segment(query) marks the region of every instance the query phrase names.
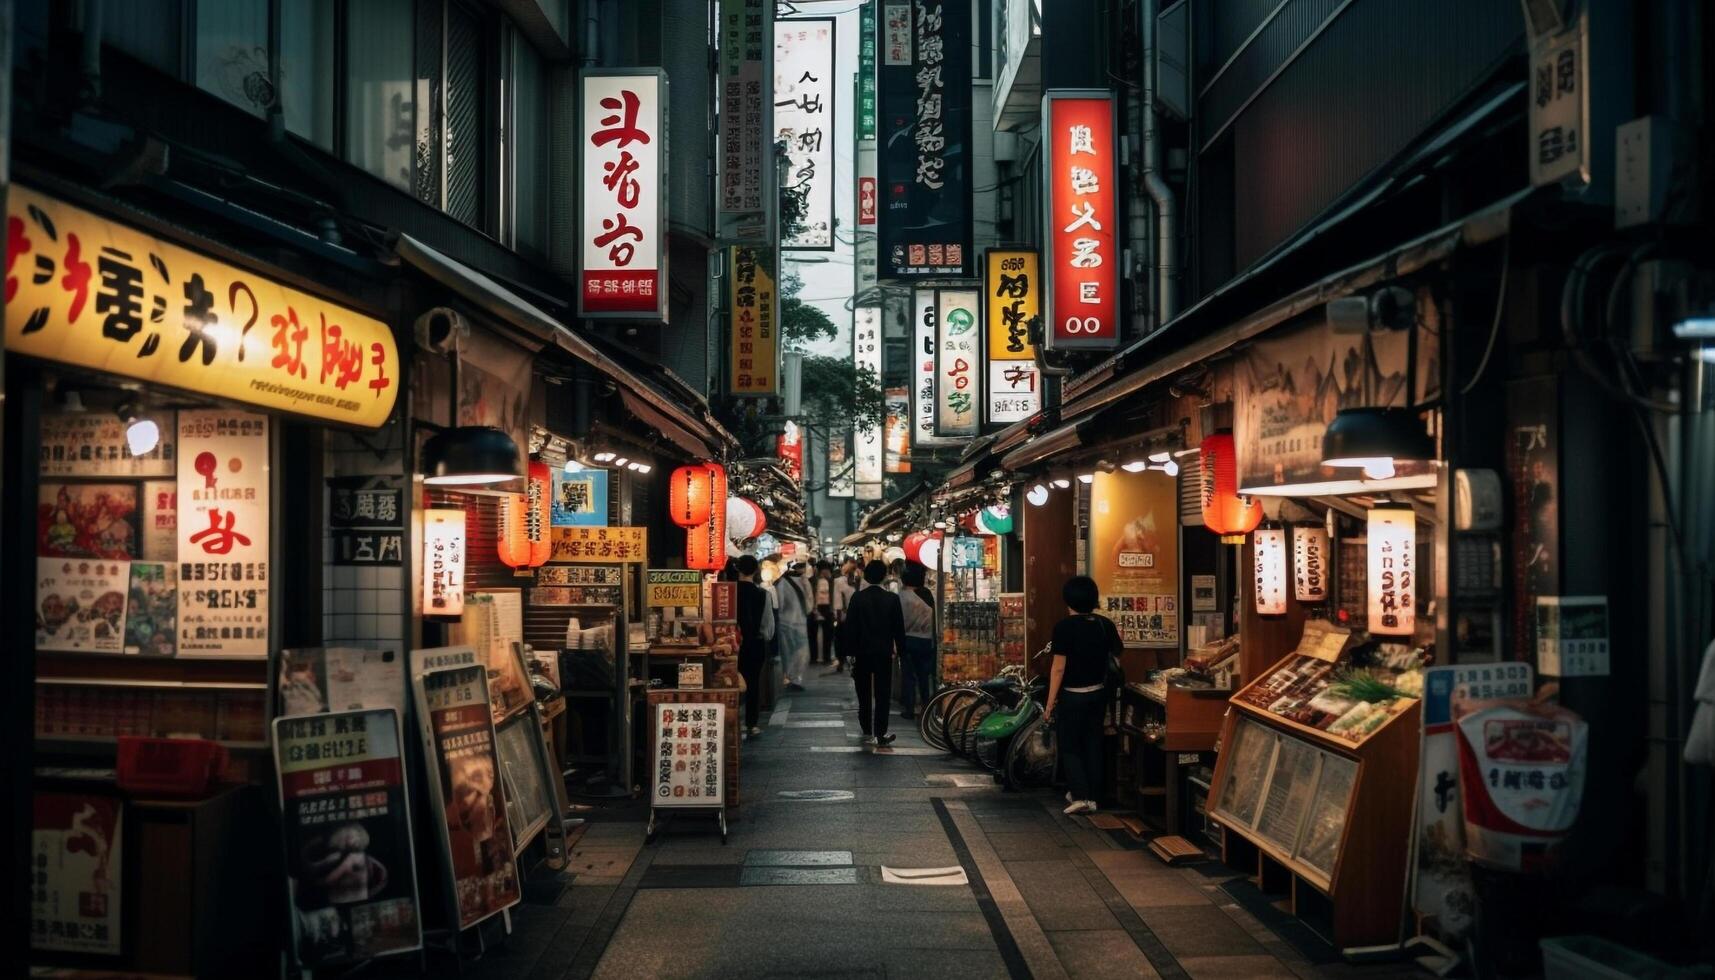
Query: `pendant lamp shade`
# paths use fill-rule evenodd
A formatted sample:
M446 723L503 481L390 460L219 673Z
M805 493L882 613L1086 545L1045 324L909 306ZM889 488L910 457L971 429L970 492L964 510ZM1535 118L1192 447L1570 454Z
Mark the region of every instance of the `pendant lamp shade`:
M674 523L681 527L692 528L707 522L711 513L713 473L710 466L705 464L681 466L674 470L669 481L669 514Z
M1340 410L1324 432L1322 457L1324 466L1362 468L1370 478L1383 479L1393 476L1395 462L1422 461L1435 459L1435 446L1417 410L1399 407L1359 407Z
M450 486L492 484L520 478L524 475L521 469L517 444L506 432L491 426L460 426L437 433L424 444L422 458L425 484Z

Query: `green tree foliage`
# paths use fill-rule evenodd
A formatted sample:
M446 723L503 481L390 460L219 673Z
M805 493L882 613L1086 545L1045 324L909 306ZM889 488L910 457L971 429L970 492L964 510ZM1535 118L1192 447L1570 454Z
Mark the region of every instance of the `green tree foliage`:
M860 370L849 358L808 355L803 360L801 402L804 421L811 426L829 432L842 432L854 427L879 426L883 424L885 413L884 397L879 378L867 367Z
M830 317L818 307L804 302L798 298L803 288L802 279L795 273L789 273L783 276L780 305L781 335L789 349L801 349L807 344L823 338L830 340L837 338L838 331Z

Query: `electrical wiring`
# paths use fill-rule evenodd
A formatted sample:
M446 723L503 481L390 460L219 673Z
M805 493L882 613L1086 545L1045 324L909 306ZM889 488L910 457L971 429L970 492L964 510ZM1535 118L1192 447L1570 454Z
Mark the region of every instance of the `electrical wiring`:
M1473 390L1484 374L1495 348L1504 313L1510 266L1510 254L1513 235L1507 235L1503 247L1501 271L1490 334L1484 353L1473 375L1458 393L1462 396L1467 395Z

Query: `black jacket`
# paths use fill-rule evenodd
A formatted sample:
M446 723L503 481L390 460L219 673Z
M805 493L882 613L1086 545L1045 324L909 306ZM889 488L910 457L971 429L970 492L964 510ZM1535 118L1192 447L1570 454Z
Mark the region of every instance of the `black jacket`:
M753 582L741 580L738 584L737 616L741 643L741 653L747 656L755 656L766 652L768 638L772 635L772 628L764 629L765 620L770 618L770 599L767 592Z
M848 601L846 618L842 628L841 642L860 659L878 660L887 658L895 652L904 653L905 637L902 608L898 596L882 587L871 585L861 589Z

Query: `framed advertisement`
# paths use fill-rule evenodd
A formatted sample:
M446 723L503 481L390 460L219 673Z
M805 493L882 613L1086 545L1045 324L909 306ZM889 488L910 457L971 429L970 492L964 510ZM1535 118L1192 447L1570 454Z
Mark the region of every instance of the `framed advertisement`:
M1090 487L1088 573L1097 583L1100 596L1099 611L1113 620L1127 647L1177 648L1180 639L1179 590L1178 479L1153 470L1139 473L1118 472L1096 473Z
M265 415L223 410L187 410L178 412L177 560L179 565L177 654L181 656L267 657L269 650L270 568L270 421Z
M124 801L113 793L94 788L75 787L69 783L62 787L43 785L34 789L32 803L31 861L33 869L30 949L36 951L78 955L119 956L124 953L122 896L124 892L122 843L124 834Z
M646 835L653 838L657 810L712 809L716 811L723 843L727 833L725 814L725 706L718 703L688 702L665 702L648 705L648 725L650 733L650 817Z
M463 931L520 902L521 886L508 819L485 668L469 646L413 650L411 668L413 693L426 762L430 770L429 799L440 819L434 821L445 861L451 920Z
M548 758L539 720L532 712L509 720L497 730L497 747L505 801L515 854L520 853L549 822L555 811L555 798L551 791L549 780L555 776Z
M666 138L667 74L659 69L625 68L585 68L580 73L582 183L581 188L581 286L578 296L578 316L592 318L667 321L667 245L665 239L668 187Z
M384 707L275 719L274 752L280 792L294 956L305 969L349 964L421 948L422 931L410 802L400 719L393 707Z

